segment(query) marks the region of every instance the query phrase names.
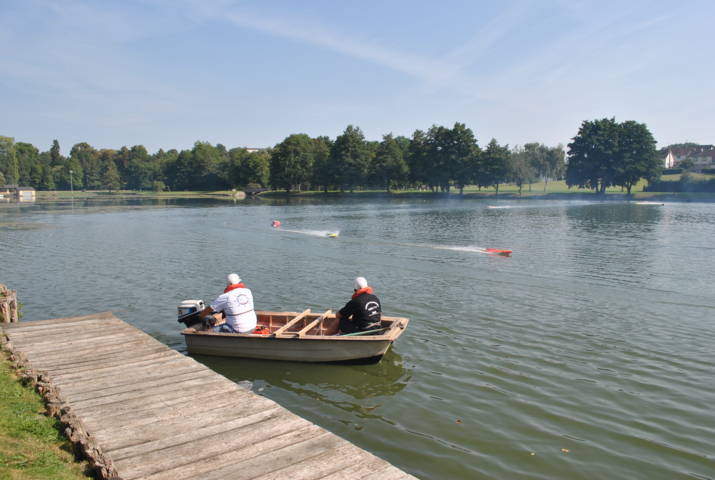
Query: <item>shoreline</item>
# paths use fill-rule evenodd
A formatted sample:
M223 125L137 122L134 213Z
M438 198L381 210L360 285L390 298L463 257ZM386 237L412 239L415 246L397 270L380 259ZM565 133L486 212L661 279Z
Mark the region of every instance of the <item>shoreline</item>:
M317 191L294 192L288 193L284 191L269 191L253 197L239 196L235 192L229 191L146 192L128 191L111 192L105 191L76 191L72 193L65 191L37 192L36 202L47 203L74 200L159 200L182 199L206 199L232 201L241 200L279 199L295 199L379 198L392 199L407 198L430 199L446 199L512 201L547 200L634 201L672 202L687 203L701 202L708 203L715 202L715 193L657 192L637 192L630 195L624 193L608 192L602 196L593 192L576 191L572 192L522 193L507 192L503 193L470 191L462 194L456 192L394 191L390 192L369 190L365 191L344 192L334 191L327 192ZM26 204L32 202L20 202Z

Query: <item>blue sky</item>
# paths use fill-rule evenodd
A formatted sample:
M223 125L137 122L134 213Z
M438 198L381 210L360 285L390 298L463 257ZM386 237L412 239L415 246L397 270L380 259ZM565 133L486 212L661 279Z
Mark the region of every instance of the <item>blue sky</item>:
M570 141L584 119L610 117L647 123L660 145L685 141L715 144L715 63L714 2L709 0L625 1L537 0L529 1L330 1L130 0L113 2L97 0L0 0L0 133L47 150L55 137L66 154L74 143L85 141L100 149L143 144L152 152L160 148L189 148L197 140L235 146L272 146L293 132L336 137L349 124L358 125L372 141L387 133L409 136L416 130L463 121L474 131L481 146L493 138L513 146L533 141L554 145Z

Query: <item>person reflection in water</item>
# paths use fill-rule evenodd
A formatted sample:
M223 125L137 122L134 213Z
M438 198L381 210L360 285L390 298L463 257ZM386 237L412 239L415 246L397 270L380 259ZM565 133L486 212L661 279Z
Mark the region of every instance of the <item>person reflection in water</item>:
M335 316L339 321L339 329L341 334L353 333L377 329L380 327L381 315L381 303L377 296L373 295L373 290L368 284L367 280L363 277L356 277L354 284L354 292L351 299Z

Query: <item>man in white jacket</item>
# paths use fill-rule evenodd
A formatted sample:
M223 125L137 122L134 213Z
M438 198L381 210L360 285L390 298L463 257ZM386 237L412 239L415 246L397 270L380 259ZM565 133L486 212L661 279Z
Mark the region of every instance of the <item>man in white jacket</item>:
M240 277L235 273L230 273L227 278L227 286L222 294L220 295L201 312L200 317L202 318L209 317L208 320L214 320L210 317L215 313L222 312L225 316L225 323L212 327L213 332L228 333L250 333L254 331L257 323L257 319L254 308L252 293L241 281Z

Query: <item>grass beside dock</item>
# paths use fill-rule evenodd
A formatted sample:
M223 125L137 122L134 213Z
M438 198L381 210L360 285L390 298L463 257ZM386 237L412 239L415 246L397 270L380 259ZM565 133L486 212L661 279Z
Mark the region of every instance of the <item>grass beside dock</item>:
M91 472L87 463L77 461L72 451L72 446L59 429L60 425L57 419L48 417L43 414L45 407L42 399L32 388L23 386L15 375L5 352L0 352L0 480L69 480L94 478L83 472Z

